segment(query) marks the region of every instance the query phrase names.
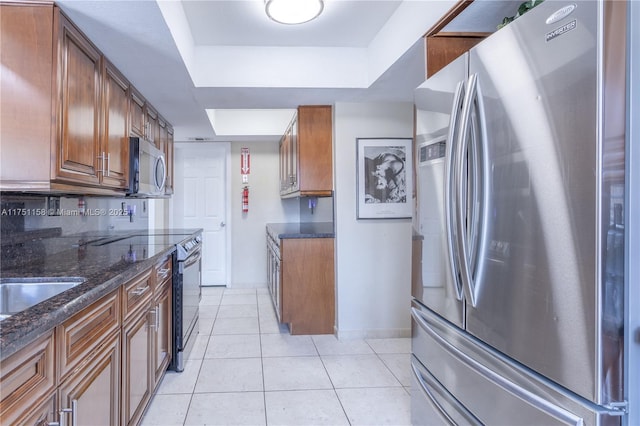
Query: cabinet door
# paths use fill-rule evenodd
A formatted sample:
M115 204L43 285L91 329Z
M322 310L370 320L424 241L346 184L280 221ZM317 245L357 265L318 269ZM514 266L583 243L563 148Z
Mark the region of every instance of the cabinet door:
M0 362L0 419L2 424L24 424L20 419L30 416L34 409L42 404L47 395L51 395L55 390L55 352L53 331L49 333Z
M144 109L145 101L141 94L132 86L130 90L131 94L130 113L129 117L130 119L130 131L131 135L143 138L146 136L146 119Z
M81 33L60 12L54 15L58 21L59 41L59 52L58 57L60 73L58 80L59 95L57 137L57 180L99 185L99 172L101 167L99 129L100 125L101 69L101 55Z
M279 147L280 153L279 160L280 158L280 194L285 194L288 188L287 181L287 144L286 135L280 139L280 143Z
M74 411L64 414L67 425L90 425L94 426L118 424L120 401L120 338L119 333L113 333L112 335L96 354L86 363L81 365L59 388L59 410L71 409Z
M58 419L58 414L56 407L57 394L54 392L50 397L46 399L39 405L31 408L27 413L25 418L18 419L12 424L28 426L46 426Z
M160 150L159 124L158 119L158 112L147 104L145 105L146 115L146 119L147 129L146 138L151 142Z
M281 171L280 175L281 185L281 194L288 194L291 190L292 186L291 173L292 169L291 160L291 135L288 128L280 141L280 167Z
M165 188L165 194L169 195L173 194L173 183L174 143L174 132L172 127L167 123L167 137L166 142L165 149L166 171L167 169Z
M129 92L129 83L115 68L111 63L105 60L104 77L104 88L103 92L104 102L104 121L102 127L101 159L103 167L102 185L117 188L128 188L129 154L129 130L128 125L130 97Z
M52 128L52 83L53 9L52 5L31 5L27 8L23 5L0 2L0 47L2 70L0 74L0 163L0 190L14 189L18 181L21 187L29 187L28 182L50 182L51 156L49 150Z
M298 168L296 172L300 195L315 196L330 196L333 190L332 119L332 113L331 106L299 106L297 120L297 144Z
M167 280L162 284L160 294L156 299L154 310L154 317L155 323L154 327L153 348L153 367L154 373L152 390L156 387L164 374L171 360L172 354L172 301L171 294L172 280Z
M122 341L123 346L122 353L122 425L136 424L139 420L151 395L150 386L152 382L151 376L152 372L152 336L149 324L149 304L147 303L147 309L143 309L138 315L133 317L123 328Z
M298 129L297 116L293 121L290 127L288 132L289 136L289 145L290 143L289 152L289 180L291 187L292 192L298 191L300 188L300 184L298 174L299 165L299 161L298 136Z

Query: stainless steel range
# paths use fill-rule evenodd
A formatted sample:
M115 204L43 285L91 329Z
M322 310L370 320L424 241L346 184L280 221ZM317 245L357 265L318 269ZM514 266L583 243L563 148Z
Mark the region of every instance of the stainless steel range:
M170 369L180 372L184 370L185 361L195 342L198 333L199 305L201 297L201 261L202 237L200 233L177 245L177 250L173 262L173 306L174 354Z

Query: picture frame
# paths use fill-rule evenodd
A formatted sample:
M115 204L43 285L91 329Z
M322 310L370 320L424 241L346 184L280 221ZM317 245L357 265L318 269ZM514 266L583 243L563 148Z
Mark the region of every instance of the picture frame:
M357 219L401 219L412 218L412 200L413 176L412 169L413 159L412 138L356 138L357 176Z

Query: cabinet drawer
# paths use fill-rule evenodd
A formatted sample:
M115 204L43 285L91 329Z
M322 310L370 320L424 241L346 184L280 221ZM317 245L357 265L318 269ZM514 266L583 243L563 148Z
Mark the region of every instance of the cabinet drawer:
M14 424L21 418L29 413L36 405L41 404L55 389L56 384L55 377L54 354L55 350L53 329L44 336L7 358L0 363L0 416L3 424Z
M75 315L56 328L56 335L58 350L59 377L61 382L80 363L88 358L90 354L98 349L106 338L120 327L120 302L119 291L116 290Z
M130 316L138 310L146 306L148 309L148 305L146 302L150 300L152 292L151 279L152 269L149 269L136 277L122 287L123 289L123 321L127 321Z
M154 268L155 272L155 284L156 292L160 290L164 282L170 280L172 277L172 257L169 257L160 263Z

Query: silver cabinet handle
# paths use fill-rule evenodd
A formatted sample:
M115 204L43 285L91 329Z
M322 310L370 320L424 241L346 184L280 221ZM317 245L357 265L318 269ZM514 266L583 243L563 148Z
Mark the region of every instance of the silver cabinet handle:
M143 294L147 291L148 291L150 287L148 286L145 287L137 288L131 292L134 296L139 296Z
M47 424L50 426L66 426L66 414L71 412L72 422L72 426L78 426L77 417L77 406L78 402L74 399L71 404L71 408L62 409L58 412L59 416L59 422L53 422Z
M100 165L98 171L97 169L97 173L102 173L104 176L105 170L105 154L103 151L100 156L99 154L96 158L100 161Z
M107 153L106 160L106 175L109 176L110 176L110 153ZM103 155L104 157L104 154Z
M164 279L168 277L170 270L170 268L163 268L158 271L159 273L162 277L162 279Z
M152 324L148 324L148 327L151 328L155 329L156 332L159 328L159 307L157 306L148 312L150 313L148 314L154 315L154 319Z

